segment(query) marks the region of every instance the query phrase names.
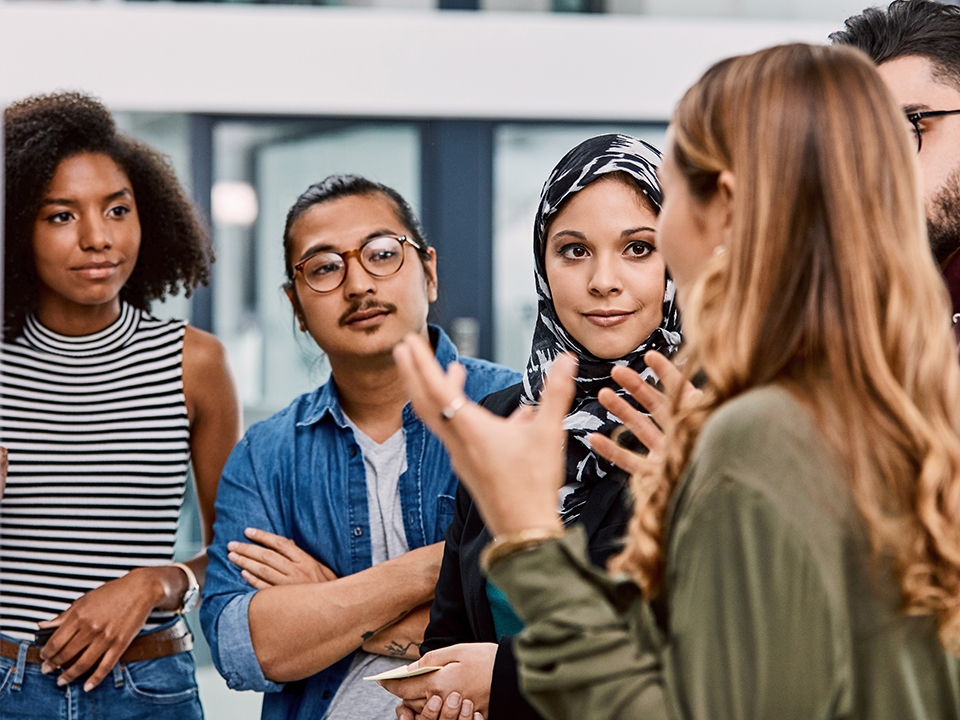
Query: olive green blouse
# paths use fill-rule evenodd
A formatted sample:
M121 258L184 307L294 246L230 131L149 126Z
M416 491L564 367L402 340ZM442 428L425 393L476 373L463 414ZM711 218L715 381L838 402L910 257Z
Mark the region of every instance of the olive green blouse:
M639 597L637 586L624 579L612 579L590 567L580 531L502 560L489 573L527 626L515 643L522 689L546 718L675 720L867 718L876 719L960 718L960 662L941 647L934 618L902 614L897 583L884 563L873 560L862 518L855 508L839 464L810 415L785 389L769 387L750 392L720 407L704 427L670 509L664 589L659 613Z

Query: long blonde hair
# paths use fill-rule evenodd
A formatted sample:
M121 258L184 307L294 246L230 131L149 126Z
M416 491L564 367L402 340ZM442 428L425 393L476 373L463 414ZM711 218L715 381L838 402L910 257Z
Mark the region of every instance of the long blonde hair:
M846 467L854 500L865 520L875 551L894 559L906 612L938 616L941 641L955 652L960 645L960 377L947 295L927 243L913 150L908 143L906 122L867 57L850 48L793 44L717 63L681 100L673 120L675 158L695 198L705 201L715 192L720 171L729 170L735 178L731 240L726 252L715 255L686 300L684 321L690 340L685 352L687 372L703 369L709 381L701 403L684 409L674 397L674 418L667 428L667 453L632 479L636 505L625 549L612 566L633 573L648 596L656 594L662 581L665 551L664 520L667 506L705 420L719 405L752 388L773 383L787 386L807 404Z

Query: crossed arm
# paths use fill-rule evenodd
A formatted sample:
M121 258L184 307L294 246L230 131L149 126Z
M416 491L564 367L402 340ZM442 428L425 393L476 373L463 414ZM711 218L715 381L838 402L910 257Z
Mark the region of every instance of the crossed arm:
M230 560L241 568L245 579L260 590L251 600L248 616L253 647L265 678L275 682L293 681L315 674L361 647L366 651L399 658L415 659L429 616L429 607L439 573L443 544L439 543L414 550L358 573L340 578L284 538L262 531L247 531L247 537L261 544L230 543Z

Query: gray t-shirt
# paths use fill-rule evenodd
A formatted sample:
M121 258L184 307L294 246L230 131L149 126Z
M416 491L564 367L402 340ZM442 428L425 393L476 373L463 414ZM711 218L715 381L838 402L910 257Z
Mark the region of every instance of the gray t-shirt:
M409 550L405 534L398 484L400 477L407 468L405 434L402 428L383 443L377 443L359 429L349 418L344 418L351 428L360 447L365 466L372 556L372 565L397 557ZM411 661L371 654L358 649L347 674L333 699L324 720L395 720L395 707L400 701L373 681L364 681L362 677L377 674L407 664Z

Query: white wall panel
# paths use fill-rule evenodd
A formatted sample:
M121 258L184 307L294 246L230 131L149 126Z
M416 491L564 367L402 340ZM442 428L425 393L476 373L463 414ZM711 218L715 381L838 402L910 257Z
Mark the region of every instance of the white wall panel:
M345 8L117 3L65 4L41 1L25 3L0 2L0 102L54 89L79 88L95 93L116 110L441 117L637 120L665 120L684 90L713 60L789 40L823 41L834 24L720 19L706 20L523 13L408 11Z

